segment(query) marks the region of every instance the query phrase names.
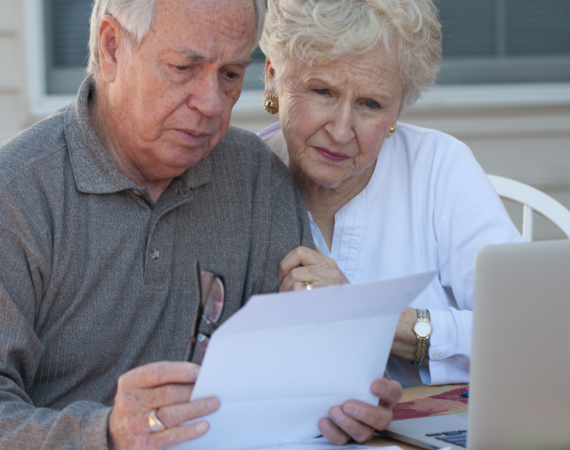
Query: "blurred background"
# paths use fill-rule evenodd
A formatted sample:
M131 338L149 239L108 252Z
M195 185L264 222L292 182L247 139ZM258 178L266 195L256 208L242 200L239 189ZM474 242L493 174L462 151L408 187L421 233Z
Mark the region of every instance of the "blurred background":
M443 26L444 56L436 87L408 111L401 121L446 132L467 143L486 172L515 179L544 191L570 209L570 0L436 0ZM91 0L0 0L0 143L72 101L85 74ZM277 117L268 115L262 107L264 54L258 49L254 54L255 61L248 70L242 96L234 109L232 123L255 132L276 121ZM563 237L558 230L540 217L535 217L535 239L550 239ZM521 221L522 207L507 203L507 208L517 227Z

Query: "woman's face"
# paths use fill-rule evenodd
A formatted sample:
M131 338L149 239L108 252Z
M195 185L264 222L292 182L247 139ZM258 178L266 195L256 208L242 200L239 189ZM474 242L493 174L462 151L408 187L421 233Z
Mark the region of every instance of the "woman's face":
M347 179L371 172L391 124L399 116L403 90L403 84L395 58L383 49L379 48L361 56L348 56L324 66L308 67L299 74L283 80L277 87L280 111L280 120L290 159L289 166L293 172L300 170L316 184L328 188L337 188ZM266 68L271 74L271 64Z

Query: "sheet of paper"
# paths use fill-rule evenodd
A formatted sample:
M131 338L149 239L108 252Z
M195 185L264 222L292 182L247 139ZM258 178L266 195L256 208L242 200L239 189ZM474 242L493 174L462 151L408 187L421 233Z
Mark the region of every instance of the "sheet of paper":
M211 428L205 436L175 447L180 450L223 450L302 442L321 434L317 426L319 419L328 415L330 407L341 404L350 398L376 405L378 400L370 391L371 382L383 375L400 312L430 283L436 272L429 272L404 278L363 284L333 286L306 291L255 296L216 331L212 337L191 400L214 396L221 400L221 409L207 417Z
M279 444L266 447L259 447L244 449L245 450L363 450L376 449L379 447L355 444L353 443L345 445L341 447L330 443L327 439L321 437L294 444ZM389 446L387 447L382 447L383 450L403 450L397 446Z

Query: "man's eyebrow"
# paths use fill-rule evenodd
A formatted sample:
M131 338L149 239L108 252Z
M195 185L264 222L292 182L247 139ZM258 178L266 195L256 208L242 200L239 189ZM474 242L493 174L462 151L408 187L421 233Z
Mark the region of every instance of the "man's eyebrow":
M237 60L231 62L230 65L236 65L242 68L246 68L252 63L253 59L250 57L246 58L245 58Z
M194 62L214 62L214 60L212 59L208 59L204 56L199 54L192 51L183 50L178 52L179 53L186 59L188 59Z
M215 58L211 58L209 59L204 56L197 53L193 51L180 51L184 58L198 63L207 62L211 63L215 62ZM246 68L252 63L252 57L240 59L232 61L227 65L235 65L242 68Z

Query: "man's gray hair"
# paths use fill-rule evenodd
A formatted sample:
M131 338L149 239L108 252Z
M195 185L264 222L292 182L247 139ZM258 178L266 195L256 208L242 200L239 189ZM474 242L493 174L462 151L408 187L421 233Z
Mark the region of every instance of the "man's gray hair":
M156 0L94 0L93 8L90 23L89 55L88 73L95 76L99 70L100 62L98 37L99 29L102 20L105 15L111 15L119 22L127 42L133 48L138 47L149 32L154 20L154 13ZM252 52L256 48L260 40L263 29L265 17L265 0L252 0L254 4L256 19L256 28L254 44L252 48Z

